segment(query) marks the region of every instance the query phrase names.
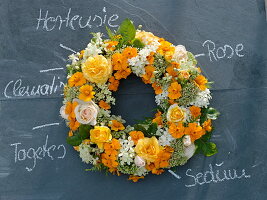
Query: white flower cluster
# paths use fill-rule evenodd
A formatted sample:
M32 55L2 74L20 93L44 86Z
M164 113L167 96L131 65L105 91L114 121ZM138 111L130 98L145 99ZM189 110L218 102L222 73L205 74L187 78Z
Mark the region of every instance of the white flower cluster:
M165 89L162 93L155 96L155 101L158 106L162 106L161 105L162 100L167 99L168 93L167 89L166 91Z
M140 77L145 74L145 68L144 70L145 65L149 64L147 58L150 54L150 53L154 52L154 54L157 50L160 44L159 42L155 41L151 44L146 46L142 49L139 52L137 56L130 59L128 59L129 65L130 65L133 72L134 73L138 76Z
M162 146L166 146L166 145L170 146L170 142L176 138L173 138L171 134L169 133L167 129L165 131L164 129L163 135L159 137L159 144Z
M89 147L91 146L87 144L83 144L83 143L79 145L80 156L83 162L87 163L88 165L89 163L95 165L99 159L97 156L95 159L91 153L96 151L98 149L95 149L91 147Z
M89 57L91 56L95 56L101 53L102 53L102 49L104 48L104 44L102 38L101 39L102 35L102 34L98 32L98 33L93 34L93 37L91 41L87 46L84 51L83 60L85 60Z
M210 104L209 101L212 97L209 89L205 89L205 90L198 93L196 98L192 103L191 101L191 105L194 105L200 107L205 107L205 108Z
M134 175L137 176L144 176L148 174L148 170L144 167L140 167L135 171Z
M133 146L134 146L134 142L132 140L130 136L129 135L128 139L122 138L124 139L119 139L121 146L118 156L120 164L123 165L127 164L129 165L134 162L135 152Z

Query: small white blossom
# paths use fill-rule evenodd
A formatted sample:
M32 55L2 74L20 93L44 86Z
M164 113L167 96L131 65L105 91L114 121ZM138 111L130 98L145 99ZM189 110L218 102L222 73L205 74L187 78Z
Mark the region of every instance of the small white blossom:
M89 164L94 164L94 166L97 162L99 158L98 157L94 158L91 154L92 151L90 151L90 146L86 144L83 144L83 143L79 145L79 148L80 156L83 162L87 163L87 164L91 163Z
M159 137L159 144L162 146L166 146L166 145L170 146L171 141L172 141L176 138L173 138L171 134L170 134L168 130L165 130L163 133L163 135Z
M128 139L119 139L121 146L118 156L120 164L123 165L127 164L129 165L134 162L135 154L134 147L133 149L134 143L131 138L132 137L128 137Z
M206 107L210 104L209 101L212 97L211 98L210 90L208 89L205 90L198 93L196 99L192 102L189 104L194 105L200 107Z

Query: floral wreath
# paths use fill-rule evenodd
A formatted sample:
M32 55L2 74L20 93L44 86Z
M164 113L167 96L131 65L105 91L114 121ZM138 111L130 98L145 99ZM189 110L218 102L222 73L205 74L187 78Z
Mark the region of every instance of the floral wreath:
M63 105L60 110L61 116L65 119L70 130L67 139L67 143L73 146L78 151L82 161L93 166L90 170L104 170L118 175L123 174L129 174L129 180L137 181L149 173L160 174L166 169L183 165L196 153L202 153L207 156L217 153L216 145L210 141L212 130L212 120L216 119L219 113L213 108L209 107L211 96L209 88L210 83L201 73L200 68L196 67L197 62L193 54L189 52L181 45L175 46L169 42L152 34L135 28L131 20L127 19L122 22L117 31L113 32L107 28L108 39L102 39L102 33L93 33L93 37L85 49L68 57L72 63L67 65L67 82L64 88L64 98ZM119 116L112 115L110 110L111 105L115 105L115 99L111 93L118 90L120 79L125 79L132 73L141 78L145 84L151 84L155 92L155 101L158 107L154 118L144 120L132 126L125 126L125 121Z

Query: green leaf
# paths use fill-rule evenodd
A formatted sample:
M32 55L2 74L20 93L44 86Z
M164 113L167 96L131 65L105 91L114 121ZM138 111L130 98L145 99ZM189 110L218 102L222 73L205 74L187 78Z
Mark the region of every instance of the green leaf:
M197 60L196 60L194 55L190 52L187 52L188 58L189 61L193 61L192 62L194 66L197 65Z
M148 135L148 136L152 136L156 134L157 128L158 127L156 123L152 123L149 127L147 131Z
M123 41L130 41L134 39L135 37L136 31L135 27L132 22L132 21L127 18L121 23L121 25L119 27L117 32L122 35L123 39Z
M210 108L212 107L208 108L207 113L207 118L210 119L214 120L218 118L216 117L218 117L220 113L214 108Z
M206 145L204 145L202 149L204 154L205 155L207 156L211 156L219 152L218 151L218 150L215 143L209 142L210 143L206 143Z
M82 142L82 138L78 135L73 135L75 136L67 137L67 143L73 146L77 146L81 144Z
M134 124L134 128L136 131L140 131L144 133L144 135L147 135L147 131L144 126L143 126L140 124L136 124L135 126Z
M115 35L111 30L112 29L109 29L106 25L106 30L108 35L111 40L113 40Z
M142 40L140 40L136 38L136 39L133 40L132 46L138 48L143 48L145 45L140 41Z
M203 138L200 139L195 141L196 146L197 144L197 149L196 153L202 153L206 156L211 156L219 152L218 151L218 150L215 143L209 142L205 142L201 139Z
M90 132L90 131L92 128L92 126L88 125L82 125L84 124L80 125L78 134L80 137L80 138L84 140L84 139L89 138Z

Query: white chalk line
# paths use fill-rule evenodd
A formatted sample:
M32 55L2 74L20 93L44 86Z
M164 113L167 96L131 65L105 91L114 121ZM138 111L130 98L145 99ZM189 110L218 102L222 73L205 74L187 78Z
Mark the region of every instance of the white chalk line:
M40 70L40 73L46 72L59 70L63 70L65 68L50 68L52 69Z
M201 54L196 54L195 57L205 56L205 54L203 53Z
M223 162L219 163L221 164L214 164L219 167L223 165L225 163Z
M78 53L77 52L70 48L65 46L62 44L59 45L59 46L74 53Z
M168 172L172 174L172 175L178 179L181 179L181 177L171 170L168 170Z
M34 130L46 127L59 125L61 123L51 123L49 124L45 124L37 126L32 128L32 130Z

